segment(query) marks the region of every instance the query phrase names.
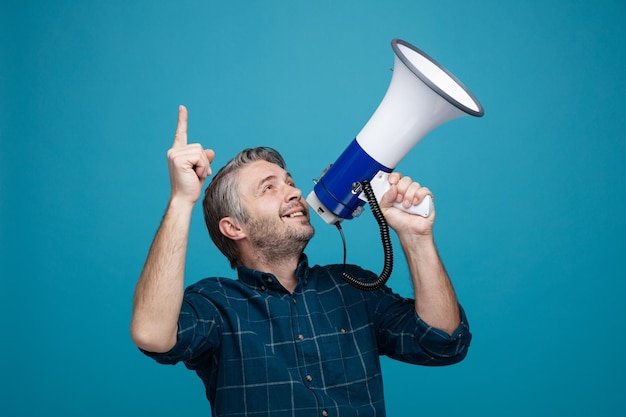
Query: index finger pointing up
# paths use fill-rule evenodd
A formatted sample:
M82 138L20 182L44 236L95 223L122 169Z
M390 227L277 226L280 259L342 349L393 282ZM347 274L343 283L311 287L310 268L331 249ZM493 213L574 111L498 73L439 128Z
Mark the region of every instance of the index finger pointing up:
M179 105L178 122L175 136L174 140L173 147L178 147L187 145L187 138L188 116L187 108L183 105Z

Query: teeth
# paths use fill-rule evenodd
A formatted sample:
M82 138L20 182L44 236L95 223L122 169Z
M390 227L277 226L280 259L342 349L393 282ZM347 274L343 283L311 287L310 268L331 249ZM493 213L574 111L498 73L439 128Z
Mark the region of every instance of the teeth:
M303 212L296 212L294 213L293 213L289 215L287 216L291 218L302 216L304 215Z

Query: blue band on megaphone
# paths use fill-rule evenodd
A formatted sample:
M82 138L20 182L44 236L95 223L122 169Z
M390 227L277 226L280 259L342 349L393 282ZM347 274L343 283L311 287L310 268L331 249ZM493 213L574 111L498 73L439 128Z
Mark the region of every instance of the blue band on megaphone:
M354 192L353 184L372 179L379 171L390 172L394 170L379 163L363 150L355 138L336 161L320 179L314 188L314 192L320 201L331 211L336 215L344 219L352 219L356 211L366 203L358 197L361 192Z

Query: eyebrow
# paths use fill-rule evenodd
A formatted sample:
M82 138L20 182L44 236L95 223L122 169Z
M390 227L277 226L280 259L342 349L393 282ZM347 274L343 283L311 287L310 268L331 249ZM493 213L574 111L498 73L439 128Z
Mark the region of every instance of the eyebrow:
M266 176L257 183L256 190L259 191L263 186L266 183L279 178L277 175L273 174ZM293 181L294 183L293 178L289 172L286 172L285 177L284 176L285 181L291 180L292 183Z

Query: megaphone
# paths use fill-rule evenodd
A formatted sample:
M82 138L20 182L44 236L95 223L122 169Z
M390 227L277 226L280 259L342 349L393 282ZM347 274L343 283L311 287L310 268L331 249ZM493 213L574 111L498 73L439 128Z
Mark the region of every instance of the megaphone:
M334 163L323 172L306 200L313 210L328 224L337 224L345 219L352 219L361 213L366 202L362 187L364 181L369 182L378 202L389 187L387 177L402 159L421 139L438 126L448 121L467 115L481 117L484 113L483 107L468 89L452 74L432 58L416 47L400 39L395 39L391 43L395 56L392 79L385 95L375 112L355 138ZM399 203L395 207L422 216L428 216L432 209L432 201L428 195L419 205L406 209Z

